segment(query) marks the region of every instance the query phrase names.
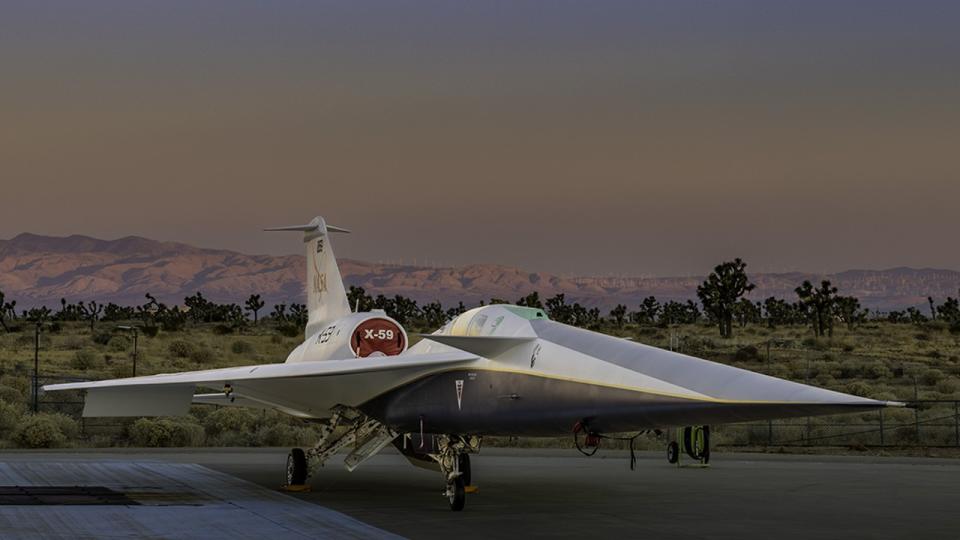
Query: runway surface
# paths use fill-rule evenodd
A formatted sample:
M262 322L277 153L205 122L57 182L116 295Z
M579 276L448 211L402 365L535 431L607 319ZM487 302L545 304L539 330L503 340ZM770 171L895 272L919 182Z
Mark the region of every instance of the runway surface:
M450 512L442 495L439 474L412 467L405 459L391 451L375 457L350 474L338 464L329 465L312 477L313 492L290 496L346 515L377 528L411 538L569 537L726 538L735 539L766 538L956 538L960 531L960 460L900 458L716 454L711 468L675 468L658 453L640 453L636 471L630 471L625 453L610 452L594 458L580 457L575 451L486 449L473 458L473 475L481 493L468 495L466 509L460 513ZM222 449L106 452L61 451L0 453L0 463L87 462L120 461L197 464L273 490L281 483L286 449Z

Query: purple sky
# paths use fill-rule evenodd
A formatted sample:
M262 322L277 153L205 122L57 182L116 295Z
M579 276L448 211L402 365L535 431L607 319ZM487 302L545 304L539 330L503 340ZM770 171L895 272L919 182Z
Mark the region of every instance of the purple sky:
M337 241L340 255L370 260L501 263L559 273L700 274L721 260L741 255L753 269L826 271L906 265L960 268L956 239L960 182L960 5L955 2L401 2L26 2L0 6L0 182L0 239L25 231L62 235L79 233L108 238L132 234L251 252L299 252L297 239L258 232L264 226L295 224L318 214L357 233Z

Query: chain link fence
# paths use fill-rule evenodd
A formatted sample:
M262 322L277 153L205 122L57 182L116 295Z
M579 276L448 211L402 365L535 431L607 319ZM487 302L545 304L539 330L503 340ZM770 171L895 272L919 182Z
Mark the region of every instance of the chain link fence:
M919 400L908 404L908 408L888 408L864 413L721 425L714 428L715 444L731 447L800 447L807 446L830 447L960 447L960 400Z

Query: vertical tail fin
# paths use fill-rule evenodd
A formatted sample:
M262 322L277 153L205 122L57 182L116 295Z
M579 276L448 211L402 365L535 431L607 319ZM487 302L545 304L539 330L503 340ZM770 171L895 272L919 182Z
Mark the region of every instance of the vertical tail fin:
M348 230L326 224L323 218L318 216L305 225L264 229L268 231L303 231L306 251L307 275L307 298L308 320L305 334L308 338L331 322L350 314L350 308L346 293L329 237L330 232L349 232Z

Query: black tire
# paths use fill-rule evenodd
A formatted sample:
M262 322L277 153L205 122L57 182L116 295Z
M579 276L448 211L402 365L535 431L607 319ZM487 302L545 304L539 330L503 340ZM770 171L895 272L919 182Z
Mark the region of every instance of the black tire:
M469 454L458 454L458 467L461 474L460 476L463 480L464 485L468 486L472 485L471 463Z
M709 426L704 425L702 429L703 429L703 442L702 457L701 459L703 464L709 463L710 457L710 430Z
M464 483L462 477L456 477L454 480L452 493L449 497L451 511L461 511L465 505L465 492Z
M287 456L286 479L287 485L302 485L306 483L308 473L307 468L307 462L305 452L300 448L293 448Z
M671 441L667 446L667 458L669 463L674 464L678 463L679 457L679 452L680 452L678 443L675 441Z

